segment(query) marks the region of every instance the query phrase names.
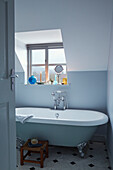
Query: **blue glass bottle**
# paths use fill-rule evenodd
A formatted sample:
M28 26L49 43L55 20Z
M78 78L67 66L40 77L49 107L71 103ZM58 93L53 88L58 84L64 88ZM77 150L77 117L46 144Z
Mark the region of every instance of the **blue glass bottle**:
M57 79L57 75L55 75L55 79L53 83L55 85L57 85L58 84Z
M32 74L30 78L29 76L28 82L31 84L35 84L37 80L35 76L33 75Z

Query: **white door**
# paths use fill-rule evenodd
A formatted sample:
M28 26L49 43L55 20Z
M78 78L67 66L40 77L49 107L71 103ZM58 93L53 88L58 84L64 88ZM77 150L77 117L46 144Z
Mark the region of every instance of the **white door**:
M15 111L14 106L15 108L14 90L11 90L11 81L10 74L11 76L11 71L14 67L14 4L13 0L0 0L0 170L15 170L16 168L16 147L15 122L15 115L14 113Z

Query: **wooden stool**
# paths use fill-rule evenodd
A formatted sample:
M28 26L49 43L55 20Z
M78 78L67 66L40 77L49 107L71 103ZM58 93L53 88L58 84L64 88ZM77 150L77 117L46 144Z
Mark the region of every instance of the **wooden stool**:
M43 168L43 161L46 159L44 158L48 158L48 141L40 141L39 139L38 143L41 144L42 144L42 146L36 147L29 147L28 144L31 140L32 139L28 139L28 141L21 147L20 154L20 162L21 160L20 164L23 165L24 165L24 162L27 162L40 164L40 168ZM30 153L40 153L40 161L31 160L25 159L29 154L30 156ZM24 155L23 151L25 150L29 151ZM45 148L45 152L44 150Z

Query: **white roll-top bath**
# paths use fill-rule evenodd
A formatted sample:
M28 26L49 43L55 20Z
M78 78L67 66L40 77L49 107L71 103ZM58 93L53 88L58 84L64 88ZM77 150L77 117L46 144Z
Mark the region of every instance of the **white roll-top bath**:
M77 146L79 150L79 152L82 157L84 156L83 149L94 134L98 126L102 125L108 122L108 116L103 113L97 111L85 110L76 110L72 109L62 110L57 110L46 108L36 108L28 107L30 108L25 107L27 108L17 108L16 110L17 132L17 136L25 140L29 138L37 137L39 139L44 140L48 140L50 145L69 146Z
M35 108L30 107L26 108L16 108L16 121L20 121L19 120L18 116L22 117L23 115L24 121L26 117L26 122L38 123L55 124L69 125L78 126L96 126L104 124L108 122L108 116L103 113L97 111L85 110L75 110L71 109L63 110L54 110L46 108ZM30 115L32 117L29 119Z

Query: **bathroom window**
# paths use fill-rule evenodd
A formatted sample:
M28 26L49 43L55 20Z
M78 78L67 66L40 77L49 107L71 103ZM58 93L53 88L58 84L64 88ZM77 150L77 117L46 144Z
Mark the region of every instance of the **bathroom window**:
M49 43L47 44L29 44L27 45L28 67L28 77L31 77L29 76L34 75L37 79L38 82L45 82L54 81L56 73L54 69L55 69L56 65L61 64L63 68L63 71L60 76L60 83L62 83L63 79L67 77L66 66L66 62L64 50L63 45L63 43Z

